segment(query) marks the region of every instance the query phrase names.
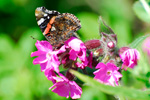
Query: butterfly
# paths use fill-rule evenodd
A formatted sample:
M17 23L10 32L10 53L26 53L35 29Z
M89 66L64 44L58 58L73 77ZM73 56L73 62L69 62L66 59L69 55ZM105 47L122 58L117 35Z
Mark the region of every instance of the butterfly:
M37 9L36 7L35 14L37 22L38 25L43 33L43 34L45 37L50 43L54 48L58 48L62 45L63 45L65 41L69 39L69 38L73 36L76 37L77 37L77 34L75 32L81 28L80 20L74 15L69 13L62 13L62 14L57 11L52 10L48 10L44 7L38 7Z

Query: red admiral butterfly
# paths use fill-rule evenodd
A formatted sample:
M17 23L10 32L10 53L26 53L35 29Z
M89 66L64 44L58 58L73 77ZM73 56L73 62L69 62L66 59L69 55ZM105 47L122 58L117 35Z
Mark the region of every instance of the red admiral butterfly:
M80 22L76 16L72 14L68 13L62 13L62 14L56 11L47 10L45 7L39 7L35 10L35 14L37 22L37 23L43 33L43 34L50 43L52 45L57 48L57 47L61 47L60 46L65 43L63 42L67 40L72 36L78 37L77 36L75 32L81 28L81 26Z

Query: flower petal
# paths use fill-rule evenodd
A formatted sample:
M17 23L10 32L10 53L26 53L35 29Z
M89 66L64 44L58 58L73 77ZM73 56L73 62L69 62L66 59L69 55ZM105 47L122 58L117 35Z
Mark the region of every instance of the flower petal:
M107 66L103 63L97 63L99 64L95 67L96 69L105 67Z
M56 93L60 96L62 96L68 98L69 97L69 93L70 89L67 83L63 81L64 82L58 82L53 85L55 86L50 87L50 89L53 88L55 89L52 90L52 92ZM56 88L54 88L54 87L55 87Z
M46 52L40 51L36 51L31 53L31 57L38 56L42 56L40 55L46 54Z
M82 93L82 89L73 81L70 81L66 78L60 73L58 74L63 78L52 77L58 81L53 85L53 86L48 89L50 89L55 88L51 91L56 93L60 96L62 96L68 98L70 93L71 98L74 99L80 98Z
M35 65L36 64L45 63L47 60L45 55L42 55L38 57L33 60L33 64Z
M128 49L121 54L120 54L120 57L122 61L124 63L122 64L122 69L124 69L125 68L126 71L127 67L134 68L134 66L136 66L137 65L137 62L139 59L140 58L140 55L139 52L136 49ZM126 67L126 66L128 66Z
M96 67L101 69L98 69L98 70L94 72L95 77L93 78L101 82L102 83L109 85L115 86L115 84L118 85L120 84L118 84L119 78L123 77L122 76L118 71L118 67L116 66L112 63L107 63L106 65L102 63L99 63Z
M52 47L50 43L47 41L41 41L37 40L37 42L35 44L38 50L47 52L48 51L52 51Z
M69 55L69 59L74 60L75 61L77 57L77 52L73 50L70 50Z
M66 41L65 40L65 44L66 44L70 47L76 51L80 51L80 44L83 43L84 44L82 41L74 37L72 37Z
M78 86L74 81L70 81L71 86L70 91L70 95L72 99L77 99L81 97L82 91L81 87Z

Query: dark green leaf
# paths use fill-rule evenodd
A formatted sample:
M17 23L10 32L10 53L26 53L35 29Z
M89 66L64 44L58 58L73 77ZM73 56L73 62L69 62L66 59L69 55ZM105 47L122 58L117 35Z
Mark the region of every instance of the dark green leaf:
M114 34L113 30L108 26L106 25L101 16L99 18L99 33L103 32L109 34Z

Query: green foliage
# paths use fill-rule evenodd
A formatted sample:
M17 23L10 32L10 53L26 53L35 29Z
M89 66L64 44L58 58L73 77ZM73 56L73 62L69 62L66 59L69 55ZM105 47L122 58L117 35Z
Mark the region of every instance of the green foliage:
M99 34L102 32L109 34L115 34L112 29L108 26L106 25L101 16L99 18Z
M82 27L79 31L80 34L79 34L81 38L81 39L86 40L95 39L99 39L100 37L99 33L98 35L99 31L98 33L99 29L98 24L98 15L90 13L85 12L81 12L83 13L80 13L77 15L78 17L81 21L81 23ZM89 17L84 17L87 16Z
M41 37L43 37L41 33L38 28L33 28L24 33L18 42L16 43L9 37L5 34L0 34L0 44L2 48L0 48L0 61L1 65L0 70L0 98L3 100L32 100L36 98L39 99L43 98L44 99L51 98L50 95L55 95L53 98L55 99L64 100L65 98L64 99L49 91L48 89L52 84L51 82L47 80L43 73L41 73L40 68L40 66L32 64L32 59L30 56L31 52L33 52L35 47L34 45L36 41L37 40L32 39L31 36L31 35L36 38L41 39Z
M94 88L89 86L83 86L83 90L84 94L82 96L79 100L107 100L108 99L107 95L97 89Z
M133 9L136 14L141 20L146 22L149 23L150 23L150 1L142 0L138 0L140 1L136 1L133 6Z
M143 99L144 100L149 100L150 98L149 92L150 93L149 91L136 90L136 89L120 86L115 87L111 86L102 84L99 82L88 76L82 74L76 71L71 70L71 73L75 75L81 80L87 83L94 88L98 89L103 92L108 94L122 96L122 97L126 97L132 99L138 100L139 98L139 100Z
M0 100L66 100L66 98L59 96L47 89L53 84L47 80L43 73L40 70L40 66L31 64L34 58L30 57L31 52L35 51L35 45L36 39L40 40L45 39L37 24L34 13L36 7L43 6L51 10L56 10L62 13L68 12L73 14L77 16L81 22L82 28L77 32L83 41L100 38L99 31L99 22L98 20L101 15L103 19L112 29L117 36L119 46L125 46L131 43L130 47L137 47L141 55L138 65L134 70L123 71L123 77L121 83L122 87L116 87L106 86L97 82L90 78L86 76L79 75L80 79L91 85L83 86L83 92L82 96L80 100L111 100L118 99L116 96L123 99L126 97L131 98L136 100L141 98L142 99L149 99L149 96L150 90L144 91L140 91L143 89L147 89L150 87L149 78L149 71L150 73L148 58L146 54L142 51L140 43L146 38L145 34L150 32L149 24L144 24L150 21L149 17L149 13L145 9L145 7L141 1L143 0L138 1L134 0L132 2L129 0L112 0L114 1L106 0L80 0L82 1L74 0L11 0L0 0L0 17L1 21L0 26ZM142 22L136 18L138 17L145 22ZM132 6L133 8L135 13L132 12ZM32 40L31 36L36 38ZM104 25L101 22L100 25ZM100 30L101 32L106 30ZM136 38L140 36L144 37ZM136 40L132 42L134 38ZM107 29L106 26L104 29ZM92 88L90 87L92 84ZM126 91L128 88L128 92Z
M129 47L134 48L136 48L141 42L142 44L142 41L146 39L149 35L145 35L147 36L142 36L133 41L129 46Z

